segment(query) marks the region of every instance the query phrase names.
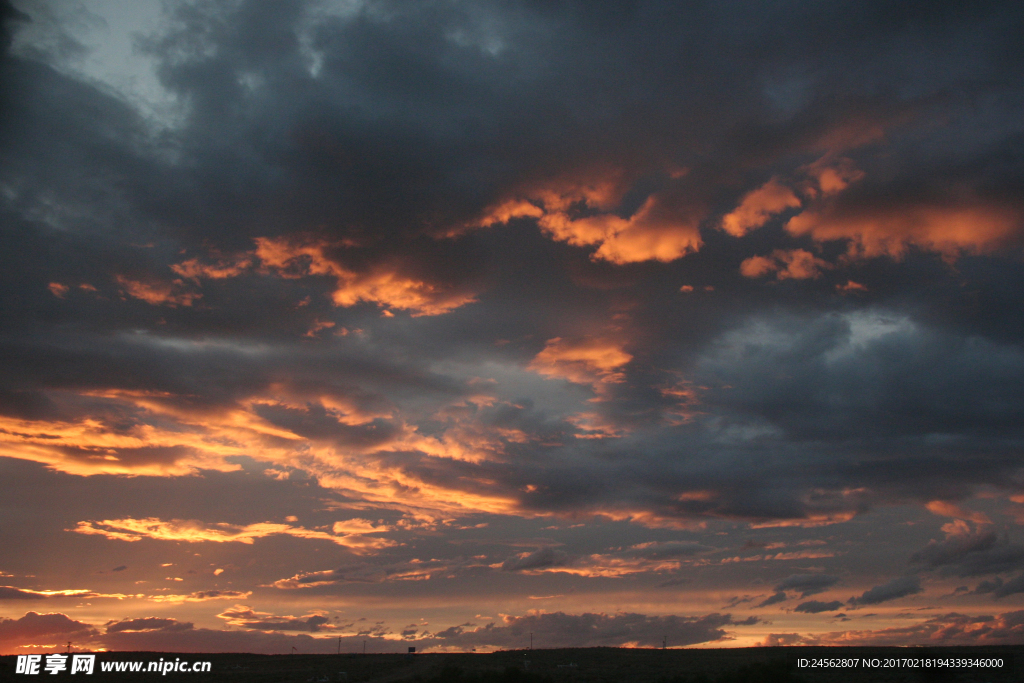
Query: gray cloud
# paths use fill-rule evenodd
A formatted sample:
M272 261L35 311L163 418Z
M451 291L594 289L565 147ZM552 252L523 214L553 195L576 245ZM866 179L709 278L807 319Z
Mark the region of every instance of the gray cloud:
M922 592L920 579L915 576L897 577L890 581L867 590L858 597L851 598L849 604L856 607L876 604L904 597Z
M992 594L994 598L999 599L1011 595L1024 592L1024 573L1005 581L1002 578L997 576L990 580L981 581L972 593L976 594Z
M93 627L87 624L70 618L61 613L40 614L33 612L27 612L23 617L16 619L5 618L0 620L0 641L7 641L33 643L39 643L40 639L65 638L74 638L79 639L95 635L96 631Z
M330 619L322 614L314 614L301 617L284 617L258 612L243 606L236 606L223 612L217 616L227 620L231 625L249 629L269 631L298 631L317 632L330 627Z
M931 541L927 547L914 553L909 560L913 563L923 563L932 568L958 563L964 560L969 554L987 551L995 546L997 539L996 533L989 531L979 530L974 533L963 535L953 535L941 542Z
M14 587L8 586L0 586L0 600L45 599L47 596L34 591L28 591Z
M111 622L105 625L106 634L130 632L149 632L153 631L166 632L171 632L194 629L194 624L187 622L180 622L172 618L145 617L143 618L127 619L115 622Z
M941 643L945 645L991 645L998 644L1011 645L1017 643L1024 632L1024 610L991 615L972 616L958 613L940 615L906 626L901 625L875 630L862 630L831 632L817 636L796 634L772 634L765 640L764 645L838 646L905 646Z
M939 569L941 574L967 577L1008 572L1024 567L1024 546L1009 541L1006 537L1000 538L992 531L980 529L970 533L949 534L944 541L930 541L926 547L912 555L910 561L925 566L930 569Z
M785 578L775 587L776 592L790 590L799 591L801 598L822 592L833 586L840 581L838 577L825 574L796 574Z
M728 615L712 614L699 617L656 616L628 613L613 615L587 613L574 615L558 612L533 615L506 617L503 622L477 626L465 624L415 638L407 637L401 641L388 640L371 633L341 636L341 651L361 651L364 639L368 641L368 650L374 652L403 652L410 642L420 650L439 648L471 649L477 647L521 648L529 644L529 633L533 633L535 646L544 648L618 646L629 642L648 647L661 646L664 637L672 647L727 640L732 637L726 628L749 626L759 623L755 617L737 621ZM189 628L173 624L170 628L108 631L101 641L112 649L139 650L144 649L171 652L288 652L293 644L300 652L334 652L339 642L338 637L314 638L304 634L290 635L257 631L223 631Z
M777 591L756 606L759 608L764 607L783 602L789 599L784 591Z
M622 557L639 558L654 560L686 557L714 550L716 548L698 542L676 541L669 542L644 544L640 546L635 546L616 553Z
M460 627L448 631L443 638L435 634L433 643L461 647L489 645L510 648L522 647L528 640L528 634L532 631L535 644L543 648L613 646L636 642L639 646L653 647L660 645L666 636L670 645L677 646L716 641L728 637L723 627L751 625L759 622L753 617L738 622L731 619L730 615L712 614L701 617L681 617L672 615L657 617L638 614L588 614L571 615L558 612L507 618L502 625L490 624L470 630Z
M563 551L549 547L544 547L532 552L515 555L508 558L502 565L502 569L506 571L520 571L538 569L557 566L563 566L569 563L570 557Z
M813 600L798 604L793 611L814 614L831 611L836 611L843 608L843 603L839 601L826 602Z

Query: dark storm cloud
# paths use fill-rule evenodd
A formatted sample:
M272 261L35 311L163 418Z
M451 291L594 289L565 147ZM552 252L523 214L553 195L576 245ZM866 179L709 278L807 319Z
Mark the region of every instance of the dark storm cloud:
M855 607L866 605L872 605L920 593L922 589L920 579L915 576L907 576L894 579L886 583L874 587L866 591L859 596L850 599L849 604Z
M138 43L180 108L166 119L141 113L126 98L28 45L4 55L0 83L0 416L43 423L2 432L12 451L79 474L114 466L87 486L54 472L77 517L37 521L56 534L87 520L181 520L183 505L204 526L256 524L309 512L308 530L333 524L314 498L339 506L373 494L391 522L444 506L443 519L481 513L609 517L664 528L717 519L814 525L843 521L879 505L962 500L983 486L1016 491L1024 424L1023 279L1019 258L1024 139L1019 115L1021 10L1018 4L748 3L681 8L658 3L366 3L349 16L330 16L312 4L250 2L170 4L164 27ZM565 644L656 644L669 626L682 645L721 639L730 620L564 614L438 637L454 645L508 646L533 626ZM372 561L296 562L275 573L280 589L488 572L481 559L414 561L404 545ZM682 561L713 548L668 540L587 556L547 547L504 559L505 579L561 567ZM922 567L974 576L1020 569L1017 546L978 536L934 543L913 557ZM109 635L113 644L288 648L295 640L180 629L166 642L127 628ZM817 594L836 584L832 575L792 575L760 607ZM917 593L921 583L908 576L864 592L853 604L872 604ZM87 425L109 442L65 443L58 429ZM314 630L313 618L270 616L245 621ZM137 472L195 474L187 480L153 482ZM748 215L725 233L725 217L744 207ZM256 473L212 473L242 463Z

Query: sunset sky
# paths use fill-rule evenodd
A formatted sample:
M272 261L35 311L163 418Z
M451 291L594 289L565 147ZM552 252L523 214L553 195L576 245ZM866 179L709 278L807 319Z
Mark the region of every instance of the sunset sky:
M268 0L0 0L3 26L0 86L0 653L34 653L60 647L119 650L297 652L514 649L565 646L726 647L778 644L1024 643L1024 9L1020 2L701 2Z

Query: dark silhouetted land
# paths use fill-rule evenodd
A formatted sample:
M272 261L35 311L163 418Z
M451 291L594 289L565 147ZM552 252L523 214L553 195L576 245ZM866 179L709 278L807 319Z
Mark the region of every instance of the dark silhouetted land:
M176 681L242 683L320 682L325 683L860 683L890 682L924 683L996 683L1024 681L1024 646L989 646L940 648L816 647L669 650L601 648L503 651L495 653L289 655L145 653L98 653L95 674L16 675L14 656L0 657L0 681L81 681L89 683L151 681ZM211 661L211 673L100 672L100 663L113 661L153 661L168 660ZM1003 659L1003 668L864 667L865 660L908 662L928 658L975 660ZM799 660L838 660L857 660L857 667L831 668L798 667Z

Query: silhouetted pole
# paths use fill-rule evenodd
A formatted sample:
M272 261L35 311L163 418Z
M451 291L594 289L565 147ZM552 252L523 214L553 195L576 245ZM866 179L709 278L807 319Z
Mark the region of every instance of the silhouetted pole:
M530 631L530 648L529 648L532 652L533 635L532 631L531 633Z
M666 649L667 647L667 635L665 636L663 636L663 649Z
M68 641L67 644L67 653L69 654L71 653L71 649L72 641Z

